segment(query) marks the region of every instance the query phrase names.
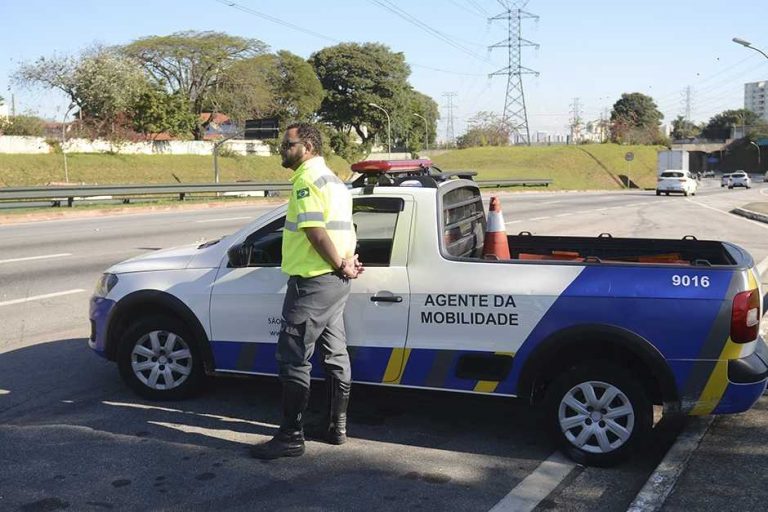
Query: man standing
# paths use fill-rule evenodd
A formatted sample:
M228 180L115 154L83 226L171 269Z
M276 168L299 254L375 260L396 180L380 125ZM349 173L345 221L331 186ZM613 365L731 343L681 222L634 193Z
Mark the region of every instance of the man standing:
M334 444L342 444L346 439L346 412L349 399L351 372L342 314L350 291L350 279L355 279L364 270L354 253L356 237L352 221L352 199L346 185L327 167L321 155L322 139L318 130L308 123L296 123L288 126L280 147L283 167L293 169L292 186L282 241L282 271L290 276L282 312L282 324L276 353L283 390L282 402L283 416L278 433L270 441L251 447L251 455L262 460L304 454L303 415L309 399L311 359L315 344L319 343L330 392L328 420L321 437Z

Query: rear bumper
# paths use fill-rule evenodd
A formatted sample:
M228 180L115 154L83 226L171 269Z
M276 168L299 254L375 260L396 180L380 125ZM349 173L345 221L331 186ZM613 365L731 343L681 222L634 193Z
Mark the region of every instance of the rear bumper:
M761 337L757 343L755 352L743 358L728 361L728 385L718 405L714 410L712 414L725 414L742 412L750 409L764 393L768 382L768 348Z

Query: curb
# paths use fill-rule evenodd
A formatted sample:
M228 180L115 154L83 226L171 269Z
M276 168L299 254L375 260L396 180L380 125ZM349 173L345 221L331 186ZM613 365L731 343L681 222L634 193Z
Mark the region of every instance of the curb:
M734 208L730 213L764 223L768 223L768 215L756 212L742 208Z
M655 512L661 509L667 498L671 493L683 471L686 467L691 456L697 448L714 420L714 416L696 417L691 419L688 427L678 437L663 459L648 479L643 487L628 508L626 512Z

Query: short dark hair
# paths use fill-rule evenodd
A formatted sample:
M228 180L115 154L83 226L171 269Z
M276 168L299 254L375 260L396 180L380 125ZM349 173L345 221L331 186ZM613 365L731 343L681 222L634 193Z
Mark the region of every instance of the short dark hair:
M293 129L297 129L297 135L300 140L310 142L313 148L313 154L322 155L322 137L320 131L312 124L304 122L296 122L287 126L286 131Z

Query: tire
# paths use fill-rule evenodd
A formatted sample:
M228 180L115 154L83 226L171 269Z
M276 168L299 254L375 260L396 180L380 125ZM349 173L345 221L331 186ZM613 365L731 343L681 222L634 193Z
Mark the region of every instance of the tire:
M596 361L573 368L562 374L547 387L542 406L546 424L556 443L565 454L578 463L592 466L607 467L623 461L645 442L652 427L653 409L646 392L638 382L626 369L622 369L607 361ZM603 420L603 414L613 416L610 422ZM603 399L611 398L610 402L604 404Z
M656 192L656 196L660 196L661 194L661 192L657 190Z
M683 191L682 194L685 198L686 197L688 196L688 192L687 191Z
M178 400L192 396L201 390L205 375L198 342L183 322L171 316L155 316L140 319L129 325L120 340L117 362L121 376L128 386L141 397L153 400Z

